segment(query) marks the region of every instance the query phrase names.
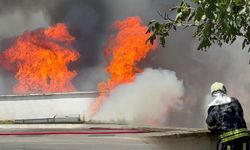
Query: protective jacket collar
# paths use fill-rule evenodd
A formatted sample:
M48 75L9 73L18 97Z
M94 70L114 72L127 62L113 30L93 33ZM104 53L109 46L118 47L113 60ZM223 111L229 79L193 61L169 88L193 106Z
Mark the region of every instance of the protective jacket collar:
M213 93L213 98L214 98L212 102L208 105L209 107L212 106L220 105L224 104L231 103L231 101L232 101L230 97L229 98L226 94L219 92L214 94Z

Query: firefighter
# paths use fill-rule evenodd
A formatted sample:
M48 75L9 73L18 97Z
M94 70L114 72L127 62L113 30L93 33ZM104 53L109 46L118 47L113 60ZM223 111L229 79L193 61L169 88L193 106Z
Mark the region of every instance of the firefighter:
M227 92L226 88L223 83L216 82L211 85L211 93L213 100L208 106L208 115L206 120L207 126L210 131L214 133L218 133L219 135L219 139L217 147L218 150L219 148L219 144L221 148L220 150L249 150L249 135L244 117L243 110L240 103L236 98L230 97L227 96Z

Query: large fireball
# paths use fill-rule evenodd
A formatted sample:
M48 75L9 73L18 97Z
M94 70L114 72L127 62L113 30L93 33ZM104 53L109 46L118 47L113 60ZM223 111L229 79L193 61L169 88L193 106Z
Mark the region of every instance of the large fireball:
M106 69L111 78L106 81L101 83L98 86L100 93L99 97L92 106L89 113L86 116L90 118L94 116L101 106L106 97L108 92L117 87L118 85L133 82L136 74L137 73L144 71L138 67L137 64L138 63L147 56L148 53L153 50L157 47L156 45L146 44L145 41L151 36L147 34L146 35L147 27L142 24L141 18L137 16L135 17L129 17L125 19L120 21L116 21L112 26L119 32L115 36L111 36L110 41L106 50L105 51L105 55L108 61L108 65Z
M35 31L28 31L19 36L13 44L1 54L1 58L0 62L6 69L14 71L16 73L15 77L17 80L17 84L14 86L13 91L15 93L36 93L59 92L67 92L76 90L71 81L76 75L76 71L71 71L68 67L69 63L75 61L79 58L79 54L71 45L75 38L69 34L66 24L59 23L52 26L47 29L39 29Z

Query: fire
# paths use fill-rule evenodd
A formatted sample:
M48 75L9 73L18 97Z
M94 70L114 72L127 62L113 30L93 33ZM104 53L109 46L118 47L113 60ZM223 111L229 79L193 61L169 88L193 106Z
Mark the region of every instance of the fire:
M118 85L133 82L134 78L136 74L142 72L143 70L139 68L136 64L146 57L149 52L155 49L158 46L154 45L146 44L145 41L150 37L146 33L147 27L142 24L141 18L137 16L135 17L129 17L125 19L120 21L116 21L112 26L119 31L116 36L111 37L106 50L105 51L105 55L108 61L108 65L106 69L110 76L110 78L105 82L99 83L98 87L100 95L92 106L88 114L87 113L87 118L93 117L99 109L101 105L107 96L107 92L112 90L118 86Z
M17 38L13 44L1 54L0 63L7 69L16 73L15 77L18 81L13 90L14 93L35 93L58 92L63 92L74 91L76 90L71 81L76 75L76 71L72 71L68 69L68 63L75 61L79 58L79 54L71 45L75 38L71 35L69 33L66 25L62 23L59 23L52 26L47 29L40 29L33 31L27 31Z

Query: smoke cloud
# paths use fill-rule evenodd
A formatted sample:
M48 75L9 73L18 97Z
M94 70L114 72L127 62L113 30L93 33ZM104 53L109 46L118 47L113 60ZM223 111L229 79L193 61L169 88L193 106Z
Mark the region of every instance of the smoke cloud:
M20 0L22 1L16 0L9 1L7 0L1 0L0 3L0 39L14 37L22 33L27 30L32 30L43 27L47 27L48 23L44 17L44 14L42 10L42 6L46 3L42 3L42 1L36 1L36 2L25 0Z
M147 68L143 73L137 75L134 82L118 86L115 90L111 92L110 96L106 99L101 109L98 113L94 119L100 121L118 122L135 123L153 125L165 125L169 123L171 114L180 109L181 109L182 105L181 106L182 101L180 100L184 93L184 89L182 81L178 80L175 74L175 72L167 70L159 70Z

